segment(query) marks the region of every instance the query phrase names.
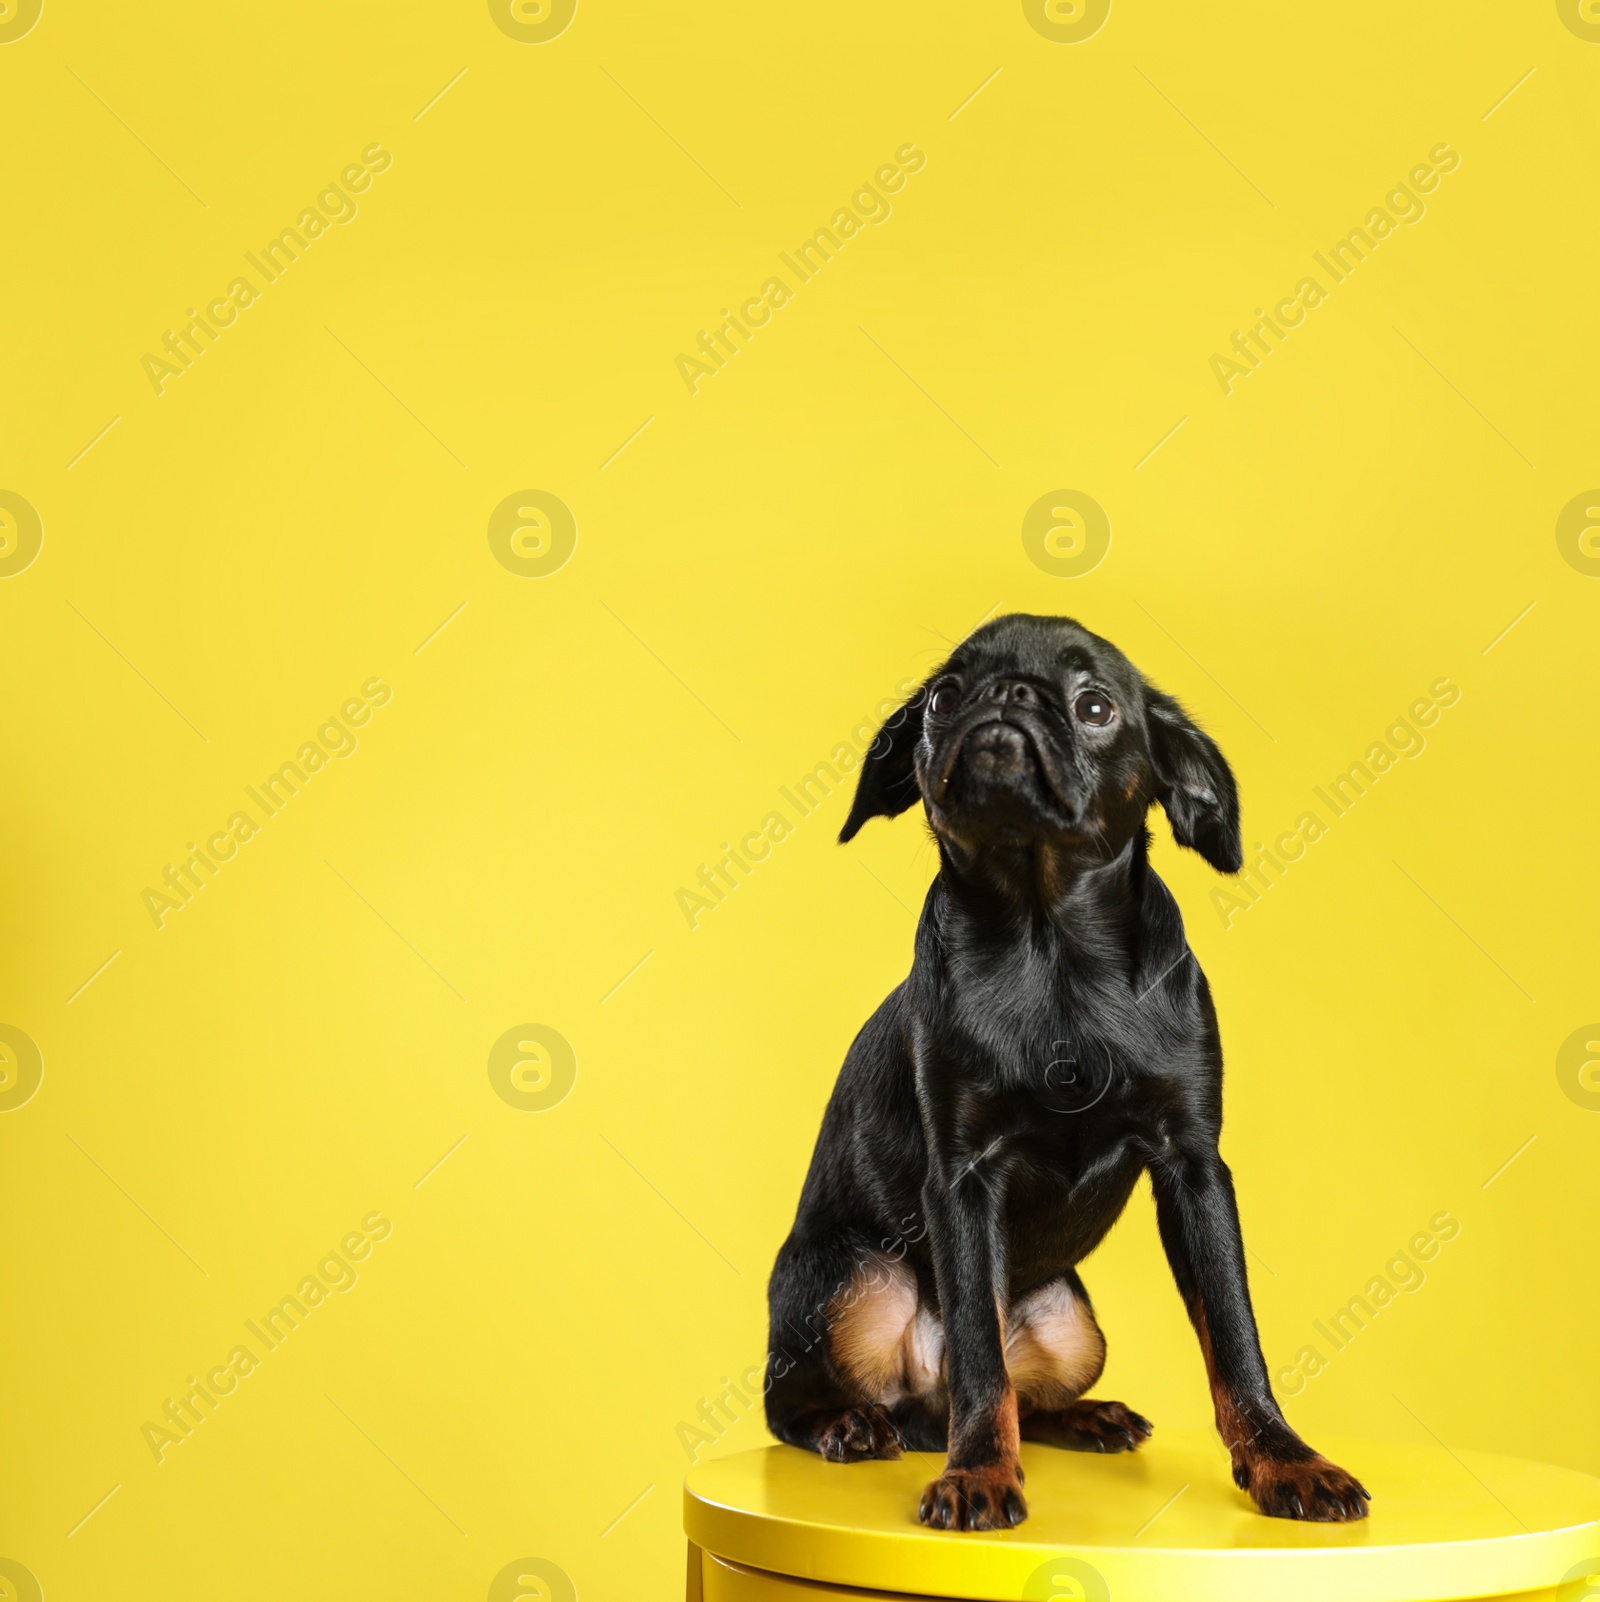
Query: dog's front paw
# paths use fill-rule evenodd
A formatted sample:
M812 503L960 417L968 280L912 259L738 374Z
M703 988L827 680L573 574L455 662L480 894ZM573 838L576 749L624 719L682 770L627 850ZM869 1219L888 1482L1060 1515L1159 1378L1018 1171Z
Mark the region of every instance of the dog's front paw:
M1262 1512L1268 1516L1316 1522L1345 1522L1367 1518L1369 1494L1354 1477L1319 1454L1313 1453L1303 1459L1293 1460L1259 1457L1235 1464L1234 1480L1248 1491Z
M935 1528L954 1530L1000 1530L1017 1526L1028 1516L1022 1489L1020 1465L1014 1459L991 1466L972 1469L946 1469L923 1493L918 1515L921 1522Z
M902 1452L899 1436L888 1416L880 1409L873 1407L843 1409L820 1421L815 1437L816 1449L829 1462L848 1463L874 1459L898 1459Z

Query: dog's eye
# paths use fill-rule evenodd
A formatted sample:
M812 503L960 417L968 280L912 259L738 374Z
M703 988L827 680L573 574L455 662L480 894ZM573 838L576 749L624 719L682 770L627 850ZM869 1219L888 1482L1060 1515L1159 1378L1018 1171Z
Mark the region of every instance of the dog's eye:
M1106 696L1094 691L1084 691L1074 701L1074 714L1080 722L1096 726L1105 726L1111 721L1115 711L1114 705Z
M935 691L930 702L930 709L935 716L947 716L955 710L960 700L959 693L954 686L944 685Z

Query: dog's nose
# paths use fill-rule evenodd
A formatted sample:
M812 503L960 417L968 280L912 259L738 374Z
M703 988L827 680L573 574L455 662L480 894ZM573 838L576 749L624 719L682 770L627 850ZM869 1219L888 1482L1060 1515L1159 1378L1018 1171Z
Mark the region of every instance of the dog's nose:
M1000 679L991 684L986 692L989 700L1001 705L1034 706L1040 704L1038 694L1032 686L1023 681L1011 679Z

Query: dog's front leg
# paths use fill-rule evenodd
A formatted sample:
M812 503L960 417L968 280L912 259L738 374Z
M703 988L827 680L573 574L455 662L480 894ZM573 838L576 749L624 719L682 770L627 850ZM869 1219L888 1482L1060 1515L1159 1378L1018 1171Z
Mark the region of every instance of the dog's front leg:
M921 1522L944 1529L1005 1529L1027 1517L1020 1464L1017 1398L1006 1369L1001 1309L1005 1268L1000 1186L970 1162L963 1166L934 1163L923 1194L945 1337L950 1419L947 1463L941 1475L924 1490L919 1510Z
M1150 1165L1160 1232L1173 1273L1198 1337L1209 1375L1217 1426L1231 1455L1236 1483L1249 1492L1264 1514L1320 1521L1342 1521L1366 1517L1366 1493L1357 1480L1309 1447L1287 1423L1271 1390L1249 1295L1241 1230L1230 1172L1214 1148L1197 1153L1174 1149Z

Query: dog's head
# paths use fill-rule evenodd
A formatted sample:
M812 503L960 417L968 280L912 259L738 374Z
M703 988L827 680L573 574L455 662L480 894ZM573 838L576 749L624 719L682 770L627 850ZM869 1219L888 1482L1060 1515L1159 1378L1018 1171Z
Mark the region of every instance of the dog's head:
M1100 860L1116 854L1142 826L1150 804L1161 802L1178 843L1195 850L1220 872L1237 872L1242 862L1237 785L1220 751L1172 698L1153 688L1117 648L1068 618L1012 614L977 629L883 727L865 759L853 806L839 838L848 842L873 815L897 816L921 797L933 829L965 859L996 849L1038 846Z

